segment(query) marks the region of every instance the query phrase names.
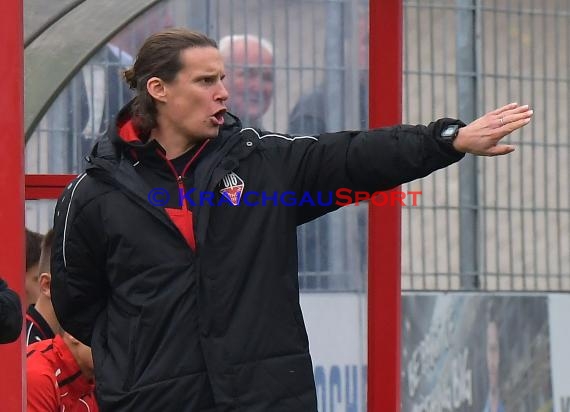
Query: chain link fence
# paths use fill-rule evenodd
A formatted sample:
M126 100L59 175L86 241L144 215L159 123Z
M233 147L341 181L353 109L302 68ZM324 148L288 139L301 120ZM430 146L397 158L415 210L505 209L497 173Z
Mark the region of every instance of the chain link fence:
M570 169L569 165L570 1L459 1L405 2L404 41L404 122L421 123L447 114L469 121L493 108L514 101L531 105L535 113L531 125L507 138L518 150L505 158L466 158L459 164L407 185L409 189L422 191L420 206L403 208L403 288L411 290L546 290L567 291L570 287Z

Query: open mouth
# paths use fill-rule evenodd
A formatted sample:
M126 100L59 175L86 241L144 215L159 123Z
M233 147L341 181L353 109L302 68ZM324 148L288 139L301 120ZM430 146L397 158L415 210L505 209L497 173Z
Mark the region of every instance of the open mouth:
M212 117L217 125L220 126L224 124L224 114L225 114L227 110L224 108L225 109L221 109L215 113Z

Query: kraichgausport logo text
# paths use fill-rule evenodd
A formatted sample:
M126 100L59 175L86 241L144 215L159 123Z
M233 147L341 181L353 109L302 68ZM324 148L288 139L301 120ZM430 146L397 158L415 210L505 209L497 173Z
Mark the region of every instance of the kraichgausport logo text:
M220 191L220 196L210 191L196 192L197 189L179 190L177 196L177 206L182 206L186 200L188 206L220 206L224 205L239 206L328 206L335 205L340 207L352 204L356 205L368 201L376 206L418 206L418 197L423 193L419 191L402 191L394 190L385 192L381 191L371 193L363 191L356 191L346 188L340 188L335 191L322 191L312 192L306 191L299 193L291 191L278 192L254 191L245 191L243 181L237 175L233 176L227 175L228 181L224 181L224 185ZM170 194L165 188L152 188L148 194L148 201L152 206L163 207L170 203Z

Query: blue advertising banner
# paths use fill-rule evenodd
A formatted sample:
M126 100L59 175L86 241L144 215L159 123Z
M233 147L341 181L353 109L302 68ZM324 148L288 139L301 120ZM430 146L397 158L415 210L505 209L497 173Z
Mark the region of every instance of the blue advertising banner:
M411 292L402 294L401 412L570 412L570 294L543 294L431 293ZM366 346L366 298L360 294L342 293L303 294L301 298L312 352L319 407L319 412L366 412L367 377Z
M548 301L547 296L442 294L415 294L404 294L402 301L402 411L411 412L506 412L511 411L544 412L553 410L553 395L551 377L551 362Z

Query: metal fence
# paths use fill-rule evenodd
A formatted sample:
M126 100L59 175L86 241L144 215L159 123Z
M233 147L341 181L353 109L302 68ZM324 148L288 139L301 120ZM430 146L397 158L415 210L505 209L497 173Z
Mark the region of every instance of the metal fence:
M494 107L513 101L532 104L536 114L532 125L508 138L518 150L506 158L468 158L456 165L402 188L422 192L416 207L403 207L403 235L402 286L409 290L568 290L570 286L570 197L569 134L570 0L520 1L447 0L439 1L404 2L404 122L423 123L447 115L468 121ZM260 35L272 44L273 57L268 78L272 81L272 100L260 120L240 112L245 124L256 124L268 130L301 134L366 127L367 111L367 43L366 4L359 0L169 0L150 10L122 31L81 69L46 114L26 146L26 172L31 173L73 173L82 170L82 158L96 137L106 131L112 112L130 96L120 81L120 69L129 64L142 39L151 32L172 24L203 30L216 39L235 33ZM300 285L304 291L366 290L366 249L367 205L347 207L299 228ZM53 204L28 203L26 217L28 226L45 232L50 223ZM226 62L228 71L241 70L252 87L259 62L241 61L233 50ZM321 128L306 119L321 116ZM263 98L261 90L247 98Z
M495 107L514 101L531 104L535 112L532 124L508 138L518 149L506 158L469 158L450 168L408 185L409 189L422 191L420 206L403 208L403 288L414 290L432 289L437 290L473 289L492 290L570 290L570 208L569 125L570 103L570 1L487 1L460 0L454 1L405 2L404 93L404 121L422 123L447 114L469 121Z

